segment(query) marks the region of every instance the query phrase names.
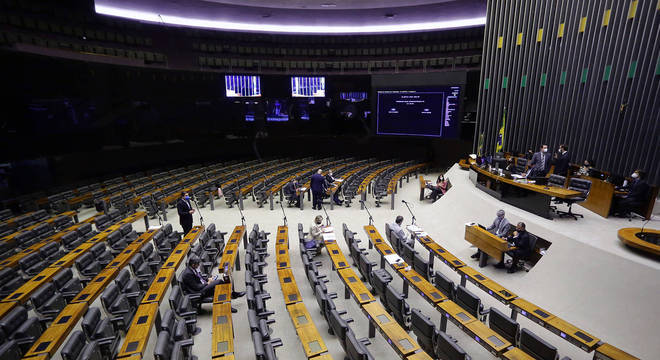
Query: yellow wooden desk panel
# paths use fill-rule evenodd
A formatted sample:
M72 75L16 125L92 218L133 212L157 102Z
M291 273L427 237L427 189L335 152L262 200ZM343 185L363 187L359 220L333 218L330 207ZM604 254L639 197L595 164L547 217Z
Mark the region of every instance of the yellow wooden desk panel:
M405 356L412 354L421 349L413 338L408 334L406 330L401 327L396 321L386 324L382 325L381 329L385 337L391 341L391 344L395 346L397 352Z
M145 355L144 352L147 346L155 319L158 315L159 303L148 303L139 306L130 325L129 329L119 352L118 357L124 357L129 355L138 354Z
M86 285L76 296L70 303L80 303L82 302L90 304L100 295L107 286L119 273L120 269L116 268L105 268Z
M535 358L525 353L525 352L518 348L512 348L504 353L503 355L502 353L502 359L511 360L535 360Z
M307 359L323 353L327 352L327 348L324 342L317 329L313 323L309 323L309 324L302 326L296 328L297 333L300 341L303 346Z
M230 302L231 300L232 285L229 281L229 283L219 284L215 286L214 290L213 303L215 304L227 302Z
M493 351L500 354L513 344L502 337L493 330L486 325L480 321L473 321L466 325L466 328L482 341L484 342L489 351Z
M230 353L234 353L233 340L234 336L231 309L231 302L224 302L226 303L213 304L213 320L212 337L213 341L212 346L212 357L215 358Z
M2 302L18 302L22 304L29 300L30 295L35 291L42 285L48 282L62 269L60 268L50 268L50 267L43 270L2 300Z
M288 227L286 226L278 226L278 228L276 238L276 245L285 244L289 245L288 244Z
M409 360L433 360L433 358L423 351L420 351L416 353L408 356L406 359Z
M20 304L17 302L14 301L10 302L0 302L0 319L1 319L11 311L15 307Z
M167 258L162 267L164 269L170 268L177 269L181 263L184 259L190 248L190 244L178 244L172 251L169 257Z
M638 358L630 354L607 343L604 343L596 349L596 353L595 354L594 359L601 360L639 360Z
M509 250L509 246L507 241L487 231L476 225L470 226L466 225L464 239L498 261L501 261L504 253Z
M558 317L554 317L553 319L547 321L548 326L556 328L560 333L559 335L563 338L569 337L578 342L585 348L585 351L590 351L597 345L600 340L594 336L582 330L562 319Z
M458 269L457 270L457 271L461 277L467 277L470 282L477 283L481 283L485 281L490 280L487 277L475 269L469 266L464 266Z
M483 287L485 291L489 293L490 295L502 300L507 303L518 297L517 295L502 286L498 283L490 279L487 280L480 283Z
M423 293L426 297L434 303L437 303L442 301L447 300L447 297L436 289L431 283L420 275L415 271L411 269L407 271L404 268L398 271L409 283L413 287L417 289Z
M298 303L287 305L287 310L294 324L294 329L308 324L313 323L310 315L303 302L298 302Z
M344 255L336 243L329 243L325 245L325 246L328 253L335 268L336 269L342 269L350 267Z
M49 354L42 354L38 355L29 357L24 357L24 359L29 360L49 360L50 358Z
M278 270L278 276L286 305L301 302L302 298L297 285L291 269L287 268Z
M77 258L89 250L94 244L90 242L85 242L80 245L67 254L62 257L48 267L52 268L58 268L71 267Z
M158 272L142 300L142 304L154 302L160 304L171 283L175 275L176 269L172 268L162 269Z
M366 287L357 274L351 268L339 269L338 272L344 283L348 287L355 298L360 304L368 303L375 300L372 294Z
M181 241L181 243L186 244L190 244L194 243L201 234L202 234L204 230L204 226L194 226L184 237Z
M128 356L119 358L122 360L141 360L142 358L143 357L139 354L135 354Z
M330 354L326 354L328 353L320 355L319 355L312 358L310 359L315 360L331 360L333 359Z
M24 356L25 358L32 356L42 354L48 354L52 357L73 329L88 308L88 303L68 304L58 315L51 324L35 342Z
M511 304L514 308L518 308L521 314L526 317L530 317L537 318L543 322L542 326L546 326L544 324L554 318L555 318L555 315L537 306L536 305L521 298L517 298L513 300L512 299Z
M448 313L452 318L459 323L464 326L478 320L457 304L451 300L447 300L438 304L438 306L444 313Z
M286 249L281 249L277 250L276 255L276 266L277 270L288 268L290 267L290 263L288 250L285 248Z

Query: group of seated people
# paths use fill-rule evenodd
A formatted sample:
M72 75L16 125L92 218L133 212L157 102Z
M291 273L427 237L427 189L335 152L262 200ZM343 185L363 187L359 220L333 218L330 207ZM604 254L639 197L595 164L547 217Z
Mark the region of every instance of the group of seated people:
M496 217L493 222L486 230L495 235L502 238L505 238L511 247L516 247L505 253L512 257L511 265L507 272L509 273L513 273L517 271L517 265L519 260L528 258L531 254L532 250L529 235L526 229L526 224L522 222L516 223L515 230L511 231L511 225L505 217L505 212L501 209L496 212ZM505 268L504 258L503 256L501 261L494 266L497 268ZM482 250L477 250L477 252L470 257L473 259L479 259L481 255Z
M328 170L325 176L322 175L322 169L318 169L316 174L312 176L310 188L311 187L315 198L313 208L318 208L320 211L320 206L319 202L321 202L323 198L328 198L327 191L337 179L334 178L332 170ZM283 189L284 194L288 200L290 198L290 203L296 207L300 207L300 201L299 192L301 189L301 185L295 177L288 183L287 183ZM332 200L338 205L343 204L339 198L341 186L333 194Z

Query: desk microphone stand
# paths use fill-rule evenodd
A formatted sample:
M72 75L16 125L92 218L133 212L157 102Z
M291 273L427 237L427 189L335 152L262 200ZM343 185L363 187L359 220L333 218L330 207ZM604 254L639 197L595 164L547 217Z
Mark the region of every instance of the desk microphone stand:
M200 225L202 226L204 225L203 218L203 217L199 208L198 204L195 199L194 197L192 198L191 198L196 207L196 209L199 215L200 221Z
M285 211L281 202L279 202L281 209L283 213L283 220L284 226L287 226L287 219Z
M324 206L323 205L322 203L321 206L326 216L326 226L330 226L331 224L330 218Z
M364 200L360 200L359 202L363 205L364 209L367 211L369 218L369 225L373 225L373 218Z
M412 225L415 225L416 218L414 214L411 210L407 201L403 200L401 201L403 202L410 213L412 217Z
M245 224L245 218L240 206L237 206L238 209L241 216L241 221L243 226L245 226L246 222Z

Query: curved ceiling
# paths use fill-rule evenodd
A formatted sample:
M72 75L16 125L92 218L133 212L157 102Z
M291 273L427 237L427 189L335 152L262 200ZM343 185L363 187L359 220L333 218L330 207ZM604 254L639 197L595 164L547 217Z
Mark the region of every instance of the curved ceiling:
M234 31L281 33L324 34L364 34L427 31L484 25L486 20L486 0L442 0L438 1L418 0L360 0L356 1L344 0L323 0L317 1L289 0L95 0L96 13L176 26L184 26Z

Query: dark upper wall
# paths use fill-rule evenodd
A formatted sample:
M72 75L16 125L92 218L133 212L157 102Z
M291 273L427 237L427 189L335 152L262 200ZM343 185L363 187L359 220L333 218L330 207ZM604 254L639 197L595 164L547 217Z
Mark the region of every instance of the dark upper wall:
M486 153L493 153L505 106L506 112L505 151L521 151L538 148L541 143L548 143L552 151L561 143L568 143L573 163L588 158L594 159L598 168L625 175L637 168L646 169L650 182L660 183L660 10L656 1L584 0L530 1L526 0L492 1L488 5L488 16L484 44L477 126L474 145L476 152L479 134L484 133Z

